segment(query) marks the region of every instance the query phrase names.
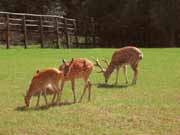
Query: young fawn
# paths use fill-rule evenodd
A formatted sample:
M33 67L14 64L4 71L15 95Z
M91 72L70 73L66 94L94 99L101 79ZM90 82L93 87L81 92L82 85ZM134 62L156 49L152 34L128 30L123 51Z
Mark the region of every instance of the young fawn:
M37 72L33 77L31 83L24 99L25 99L25 103L27 107L29 106L31 97L34 96L38 96L38 98L36 106L40 105L39 104L40 95L42 94L44 96L46 104L46 106L48 105L47 101L46 94L52 94L54 95L52 100L52 104L54 104L54 100L55 100L56 96L59 96L60 89L59 88L59 82L63 76L62 72L55 68L47 68L41 71L37 71ZM57 103L58 101L58 100L56 101Z
M87 88L88 88L88 93L89 91L88 98L89 102L91 98L91 84L89 80L89 77L91 73L93 70L93 63L87 59L80 58L78 59L73 59L69 62L65 62L63 59L63 66L62 64L59 68L60 71L62 71L64 76L61 83L61 91L62 92L65 82L70 81L71 81L72 86L72 90L74 99L74 103L76 102L75 85L75 80L78 79L83 79L84 81L84 90L80 98L79 102L81 102L83 97L85 93ZM61 93L60 92L60 97L61 95Z
M126 83L128 83L127 74L127 65L130 65L134 72L134 76L132 82L132 84L136 84L137 79L138 75L138 66L141 59L142 61L143 55L143 54L138 48L130 46L126 47L121 48L113 53L111 60L112 61L108 64L106 60L106 64L108 65L106 69L103 68L100 64L97 58L95 66L99 67L101 69L100 73L103 73L105 79L105 83L107 83L109 79L111 74L114 70L115 69L117 70L116 75L116 79L115 84L119 84L118 83L119 78L118 80L119 70L122 66L124 70L125 80L126 78Z

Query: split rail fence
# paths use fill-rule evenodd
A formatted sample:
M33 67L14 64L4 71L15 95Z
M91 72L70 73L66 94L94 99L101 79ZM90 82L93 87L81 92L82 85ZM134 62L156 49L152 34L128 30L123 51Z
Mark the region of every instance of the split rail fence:
M41 45L41 49L45 47L45 41L48 39L54 42L55 42L55 48L61 48L62 46L61 41L63 41L63 47L66 48L70 48L71 37L73 37L73 41L75 45L75 47L79 47L80 46L79 37L83 36L85 38L86 44L88 41L88 37L92 37L92 43L96 44L96 36L92 31L90 35L87 31L83 32L82 33L83 28L81 27L81 23L79 22L75 19L71 19L63 17L64 16L44 15L28 14L18 13L0 12L0 33L1 41L4 41L5 44L7 49L10 48L11 42L14 40L20 39L23 42L24 48L27 48L31 41L35 41L36 40ZM94 23L92 18L91 25L93 29L93 27ZM33 34L37 36L32 37Z

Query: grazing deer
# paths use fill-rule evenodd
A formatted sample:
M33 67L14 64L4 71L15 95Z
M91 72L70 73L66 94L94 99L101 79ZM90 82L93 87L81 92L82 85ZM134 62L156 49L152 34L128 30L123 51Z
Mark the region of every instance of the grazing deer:
M121 48L113 53L112 58L110 63L109 65L107 61L105 61L108 66L105 70L100 64L97 58L95 66L99 67L101 69L100 73L103 73L105 79L105 83L107 83L111 74L114 70L115 69L117 70L116 77L115 85L116 84L118 84L118 79L119 71L120 67L123 67L124 71L125 79L126 79L126 83L128 83L127 74L127 65L129 64L133 70L134 71L134 75L133 79L132 84L136 84L137 79L138 75L138 65L140 60L142 60L143 56L143 54L138 48L130 46L126 47Z
M62 64L59 68L60 71L62 71L64 76L61 83L61 92L62 92L64 85L66 81L71 81L72 86L72 90L74 98L74 103L76 102L75 87L75 80L78 79L83 79L84 81L84 90L80 98L79 102L81 102L83 97L85 93L87 88L88 88L88 101L90 101L91 97L91 84L89 80L89 77L93 69L93 63L87 59L80 58L78 59L72 59L71 62L65 62L65 60L63 60L63 66ZM61 93L60 94L61 96Z
M58 95L60 91L59 86L59 82L63 76L62 72L55 68L47 68L41 71L37 71L35 75L33 76L29 89L26 94L25 99L25 103L27 107L29 106L31 97L34 96L38 96L38 98L36 106L40 105L39 104L40 95L42 94L44 96L46 104L46 106L48 105L47 101L46 94L54 94L52 101L52 104L54 104L54 101L56 97L56 95ZM58 102L57 100L56 102Z

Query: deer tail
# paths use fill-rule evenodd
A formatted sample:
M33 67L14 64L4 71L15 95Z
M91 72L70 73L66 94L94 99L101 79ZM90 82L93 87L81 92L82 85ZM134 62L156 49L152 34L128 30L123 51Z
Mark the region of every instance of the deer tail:
M140 54L139 55L139 59L142 60L144 56L143 57L143 53L142 53Z
M41 71L37 70L36 73L39 73Z

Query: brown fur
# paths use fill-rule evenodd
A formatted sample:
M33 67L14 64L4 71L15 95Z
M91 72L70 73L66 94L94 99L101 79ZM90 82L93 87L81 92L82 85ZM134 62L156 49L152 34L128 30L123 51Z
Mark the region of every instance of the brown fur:
M60 71L64 72L64 76L65 75L63 79L62 78L61 90L63 90L64 85L66 81L71 81L72 85L72 89L74 98L74 102L76 102L75 91L75 80L78 79L83 79L85 83L84 87L84 91L80 99L80 101L81 101L83 97L87 87L89 91L89 99L90 101L91 92L90 94L91 88L91 84L89 80L89 77L91 73L93 70L93 63L87 59L80 58L78 59L73 60L70 62L66 62L62 65L59 68Z
M45 95L46 96L45 94L54 94L53 101L51 102L54 102L54 97L55 99L56 94L58 94L60 90L58 85L63 75L62 76L62 72L55 68L47 68L41 71L38 70L36 74L33 77L30 85L26 95L25 98L25 102L26 106L29 106L30 100L32 96L41 96L40 95L41 93ZM39 101L39 97L38 97L38 101Z
M120 67L123 67L125 76L126 78L126 83L128 82L127 77L127 67L125 66L129 65L131 66L134 72L134 77L132 83L135 84L137 79L138 73L138 69L139 61L142 60L143 56L143 54L138 48L131 46L127 46L129 47L125 47L121 48L113 53L110 64L109 64L107 68L102 71L104 75L105 80L106 84L111 74L114 70L115 69L117 69L116 80L115 84L119 83L118 82L118 76Z

